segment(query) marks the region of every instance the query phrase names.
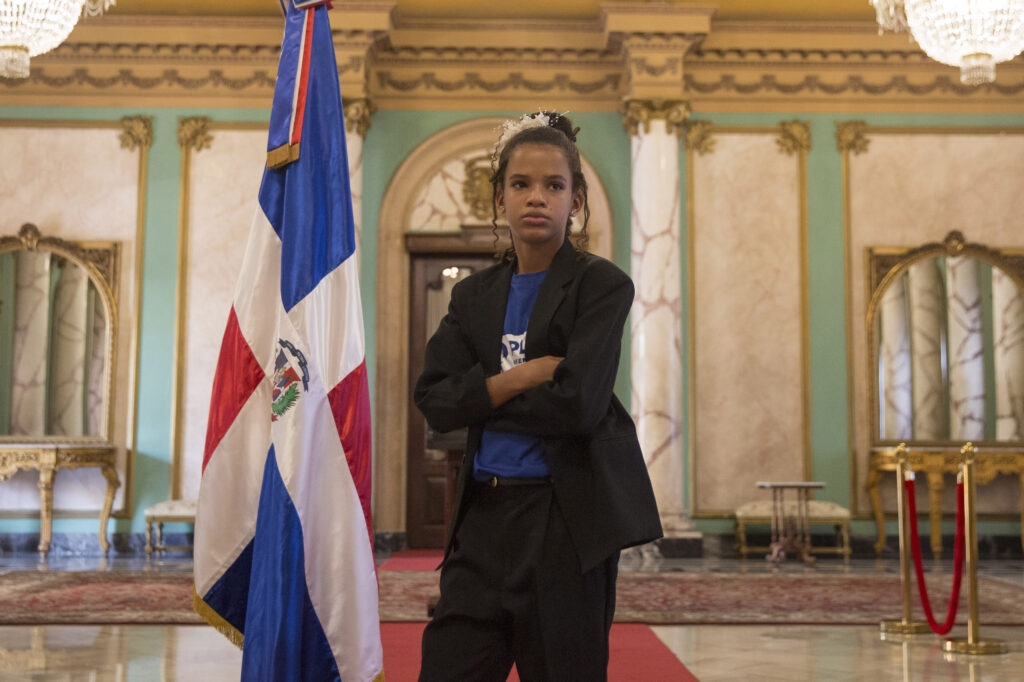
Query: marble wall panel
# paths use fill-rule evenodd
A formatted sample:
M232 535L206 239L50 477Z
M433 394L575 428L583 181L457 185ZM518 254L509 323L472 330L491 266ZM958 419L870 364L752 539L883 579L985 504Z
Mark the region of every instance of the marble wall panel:
M850 346L852 377L853 444L857 477L852 486L854 510L865 514L871 507L863 486L872 439L870 435L866 330L867 295L865 249L870 246L914 247L929 242L939 242L952 230L961 230L968 241L999 247L1024 247L1024 232L1019 228L1024 206L1024 134L977 134L945 129L915 133L888 130L875 132L868 128L868 150L849 156L848 195L848 242ZM1001 500L985 502L1010 513L1020 513L1017 497L1011 494ZM891 509L891 478L886 478L881 486L887 509ZM995 486L980 497L998 497L1004 486Z
M266 132L261 130L236 130L214 129L211 147L190 153L188 224L188 242L184 331L180 367L184 404L181 443L181 494L184 499L197 499L211 391L221 339L232 303L234 290L257 205L258 192L266 159Z
M36 223L42 234L80 241L118 241L122 244L119 300L117 300L119 333L114 371L120 388L115 393L111 439L118 447L118 470L122 483L114 500L114 511L123 510L128 467L125 446L130 441L131 415L129 380L131 373L131 350L136 321L133 314L136 299L134 254L138 211L139 151L121 148L120 128L101 124L94 128L59 122L30 124L18 121L2 121L0 125L0 145L6 158L19 159L18 164L0 164L0 234L15 235L25 222ZM99 510L107 484L97 469L62 470L54 482L54 510ZM1 484L0 515L7 511L39 510L37 475L29 471Z
M802 480L803 473L805 425L803 417L801 267L800 173L796 157L781 153L776 143L777 133L735 134L716 132L713 153L693 155L693 230L694 324L691 334L695 364L691 385L694 414L694 511L728 511L758 496L757 480Z
M992 292L994 355L993 361L994 367L996 407L996 440L1024 440L1024 297L1014 281L997 268L992 268Z

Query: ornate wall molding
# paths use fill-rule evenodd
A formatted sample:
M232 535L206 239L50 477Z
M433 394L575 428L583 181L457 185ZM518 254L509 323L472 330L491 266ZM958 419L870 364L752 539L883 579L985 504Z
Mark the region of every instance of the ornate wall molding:
M697 76L688 73L683 77L686 91L695 95L705 95L726 92L746 96L760 94L782 94L787 95L810 94L839 95L847 94L864 95L913 95L920 96L935 95L982 96L992 94L1011 96L1024 92L1024 81L1007 84L991 83L980 86L964 86L948 75L939 75L924 83L914 83L907 76L899 75L880 82L871 82L859 75L850 75L843 81L828 82L817 75L808 75L797 81L786 83L773 74L765 74L753 81L743 82L734 74L722 74L713 80L702 80Z
M606 4L598 18L563 22L476 20L403 20L385 3L379 8L347 3L334 9L335 25L347 27L334 32L339 75L345 100L368 99L381 109L414 108L485 110L562 106L576 110L617 111L626 99L687 100L695 111L881 111L912 104L922 110L961 112L1024 112L1024 58L1001 65L997 82L974 88L960 83L955 69L935 63L900 36L880 36L869 22L842 24L711 21L709 8L669 5ZM33 60L32 75L24 80L0 79L0 96L10 105L200 106L267 107L271 101L279 50L280 20L268 18L233 22L197 17L110 17L101 22L82 22L65 45Z
M628 131L631 136L637 135L642 125L644 133L649 133L652 120L664 120L668 129L675 132L677 136L682 136L689 113L689 104L683 101L630 100L623 103L622 112L624 129Z
M780 150L787 155L791 155L799 153L805 153L809 151L811 147L811 140L810 123L799 121L780 122L780 132L776 142Z
M119 289L118 273L120 262L121 244L117 242L104 243L100 245L84 245L53 236L42 236L37 226L31 223L24 223L16 236L8 236L0 237L0 252L24 249L35 252L41 245L44 249L63 255L70 255L86 266L92 268L109 290L111 297L112 309L116 314Z
M364 139L372 124L372 114L377 110L372 102L366 99L356 99L352 100L347 100L344 104L344 115L347 132L354 132Z
M463 72L454 78L446 80L433 72L421 72L412 78L403 79L388 71L377 71L375 85L382 91L381 96L398 93L412 93L416 91L434 91L442 93L458 93L503 94L513 91L533 94L554 92L587 95L602 94L608 96L618 91L622 78L616 74L609 74L595 80L581 81L568 73L557 73L548 78L532 78L522 72L512 72L501 78L489 79L477 72Z
M715 145L715 140L712 135L714 124L710 121L691 121L686 126L685 139L684 141L686 149L694 151L701 155L703 155L713 152Z
M490 179L492 174L491 165L491 158L488 154L467 159L465 163L466 178L463 187L463 198L469 207L473 216L482 221L489 222L494 218L494 207L492 197L492 187Z
M867 124L862 121L842 121L836 124L836 146L840 152L850 152L854 154L862 154L867 151L867 145L871 142L867 137Z
M122 148L133 150L137 148L149 149L152 146L153 140L152 117L138 115L134 116L126 116L121 119L123 130L119 137Z
M866 135L868 124L863 121L852 121L848 122L837 122L835 135L837 143L837 147L838 151L845 153L861 154L867 151L869 146L870 141Z
M207 117L179 117L179 124L177 132L179 146L184 150L200 151L209 148L213 139L210 129L211 120Z

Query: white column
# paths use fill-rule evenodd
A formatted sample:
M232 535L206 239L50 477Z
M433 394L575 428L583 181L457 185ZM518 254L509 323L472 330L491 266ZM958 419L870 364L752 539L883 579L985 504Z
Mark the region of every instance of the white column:
M913 437L912 422L911 358L908 328L908 314L905 287L906 278L900 278L885 291L880 306L879 355L882 365L880 375L881 386L882 412L881 436L886 439L905 440Z
M361 253L362 197L362 154L363 138L360 134L346 131L346 137L353 215L355 226L356 245L357 253Z
M992 267L992 291L996 412L996 440L1024 440L1024 299L1015 282L998 268Z
M950 437L955 441L984 439L985 411L985 382L981 304L978 276L978 260L965 257L952 257L947 259L948 331L950 404Z
M631 164L632 168L631 273L636 286L636 296L631 315L631 407L658 504L666 537L678 536L695 528L684 507L682 357L682 317L680 261L680 208L679 139L666 120L657 119L638 126L631 139Z
M50 339L50 363L48 428L46 433L63 436L81 436L86 434L84 414L86 361L88 346L87 341L92 331L88 316L88 278L85 271L73 263L65 261L63 265L54 263L61 270L53 296L53 308Z
M48 359L47 355L50 311L49 297L51 258L48 252L18 251L17 256L14 315L14 337L10 433L14 435L45 436L46 390Z
M948 425L949 411L943 371L943 359L945 292L938 264L934 258L910 266L907 274L911 329L911 354L913 439L942 440L948 438Z
M354 99L344 105L344 115L346 123L346 142L353 214L355 226L356 250L361 258L362 194L363 189L362 178L362 161L363 141L371 124L372 106L367 99Z

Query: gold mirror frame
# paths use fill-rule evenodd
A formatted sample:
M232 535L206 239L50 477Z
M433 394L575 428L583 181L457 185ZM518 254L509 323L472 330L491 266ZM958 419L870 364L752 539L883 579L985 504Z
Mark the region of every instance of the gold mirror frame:
M1024 297L1024 250L996 249L981 244L967 242L960 231L951 231L942 242L929 243L915 248L893 247L870 247L866 248L867 298L868 302L865 319L868 354L869 417L870 431L873 446L893 446L902 441L912 445L941 446L946 445L960 447L961 441L909 440L901 441L879 438L879 421L878 340L875 333L878 312L883 297L888 288L908 271L912 265L930 258L941 257L972 257L998 268L1012 279ZM975 441L979 445L1002 446L1021 444L1015 441Z
M6 444L38 444L109 443L113 432L114 376L118 332L117 303L121 244L117 242L71 242L58 237L42 236L35 224L24 223L16 237L0 236L0 254L25 250L39 252L52 252L69 260L83 269L100 295L109 326L106 342L104 387L105 413L102 435L88 436L0 435L0 449Z

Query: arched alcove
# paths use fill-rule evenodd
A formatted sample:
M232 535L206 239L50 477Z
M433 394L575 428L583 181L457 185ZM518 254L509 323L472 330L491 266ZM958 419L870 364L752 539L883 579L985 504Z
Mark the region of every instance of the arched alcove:
M505 119L494 117L483 117L455 124L433 135L413 150L396 171L383 195L378 220L378 244L376 313L375 448L376 452L374 493L375 503L374 519L377 532L401 532L405 530L407 471L406 459L407 411L410 383L408 358L409 348L409 254L405 242L406 233L414 231L413 216L420 193L448 163L475 153L489 153L497 136L497 129ZM588 228L591 252L612 259L613 229L610 204L604 187L592 166L583 158L583 164L588 183L591 220Z

